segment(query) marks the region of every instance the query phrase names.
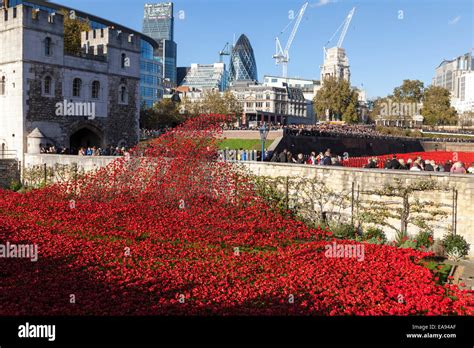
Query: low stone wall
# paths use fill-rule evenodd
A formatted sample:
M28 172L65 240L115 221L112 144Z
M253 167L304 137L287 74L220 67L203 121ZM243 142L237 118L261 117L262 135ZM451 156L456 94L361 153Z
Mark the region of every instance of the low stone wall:
M325 182L327 186L337 192L344 190L351 192L353 181L361 191L382 188L385 183L393 183L396 177L407 183L419 181L425 179L432 178L441 185L448 184L458 190L457 208L456 231L466 239L471 246L470 257L474 257L474 175L467 175L445 174L403 171L362 169L356 168L333 167L261 162L240 162L242 166L257 175L270 177L311 178L317 177ZM424 198L443 205L447 211L451 211L453 204L453 196L452 191L437 191L435 192L423 192ZM446 232L446 226L452 224L452 213L445 224L434 231L435 238L442 238ZM388 238L393 239L395 234L393 230L384 229Z
M96 170L107 165L118 158L114 156L85 156L65 155L43 154L25 154L24 160L25 162L24 164L25 168L30 168L36 166L45 164L49 167L53 167L57 164L62 165L70 165L77 164L79 170L82 170L86 172Z
M19 168L18 161L14 159L0 159L0 188L9 188L14 181L20 182L20 173Z

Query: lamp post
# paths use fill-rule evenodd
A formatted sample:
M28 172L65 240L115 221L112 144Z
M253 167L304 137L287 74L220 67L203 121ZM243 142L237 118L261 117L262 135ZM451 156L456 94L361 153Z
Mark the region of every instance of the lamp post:
M262 143L262 154L261 157L263 162L264 160L264 154L265 142L269 132L269 129L265 123L264 123L259 130L260 132L260 136Z

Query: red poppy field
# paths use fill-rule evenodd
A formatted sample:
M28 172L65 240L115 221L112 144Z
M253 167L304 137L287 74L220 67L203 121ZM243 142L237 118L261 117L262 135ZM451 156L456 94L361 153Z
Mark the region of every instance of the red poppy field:
M270 209L256 193L248 177L236 171L231 164L215 161L219 115L195 119L155 140L148 148L135 150L130 157L121 158L95 173L78 179L23 193L0 190L0 243L37 244L39 253L37 263L28 259L8 258L0 259L0 315L456 315L473 315L472 293L449 284L440 285L432 272L419 263L428 253L385 245L365 244L365 259L325 257L325 246L334 241L329 231L314 229ZM357 244L352 241L336 241L342 244Z

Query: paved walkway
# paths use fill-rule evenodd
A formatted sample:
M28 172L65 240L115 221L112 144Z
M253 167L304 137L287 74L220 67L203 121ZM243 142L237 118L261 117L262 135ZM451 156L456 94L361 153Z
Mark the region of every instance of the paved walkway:
M458 263L458 271L455 272L454 277L455 277L454 282L459 284L464 282L465 286L460 287L463 289L469 289L474 290L474 260L463 260ZM451 261L448 261L449 264L455 264Z

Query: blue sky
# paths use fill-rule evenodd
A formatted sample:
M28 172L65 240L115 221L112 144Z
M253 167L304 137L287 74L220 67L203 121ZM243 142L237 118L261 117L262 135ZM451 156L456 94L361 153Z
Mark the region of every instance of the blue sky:
M351 67L351 81L354 86L363 86L371 97L387 95L405 79L419 79L430 85L436 66L444 59L450 59L474 49L474 0L311 0L290 51L289 76L319 79L319 68L323 59L323 47L340 25L352 7L356 5L356 11L343 45L347 52ZM211 63L219 61L218 53L229 41L245 32L254 48L260 80L266 74L281 75L281 67L276 66L272 57L275 50L275 38L288 23L290 10L297 14L305 0L175 0L175 40L178 45L178 66L187 66L193 63ZM144 3L154 1L138 0L56 0L52 1L103 17L141 32ZM292 27L291 25L282 39L284 45ZM179 18L179 11L185 15Z

